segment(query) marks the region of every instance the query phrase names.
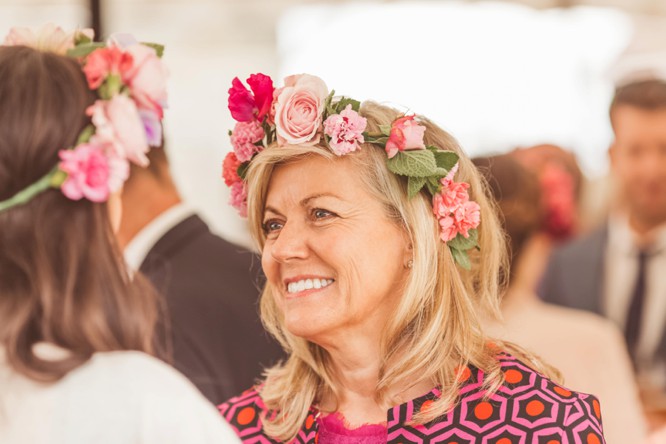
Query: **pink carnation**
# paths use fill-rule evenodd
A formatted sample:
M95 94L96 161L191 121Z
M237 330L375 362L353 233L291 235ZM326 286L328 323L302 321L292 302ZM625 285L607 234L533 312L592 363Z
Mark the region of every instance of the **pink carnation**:
M59 167L63 172L67 173L67 177L61 187L63 194L70 199L79 200L84 197L93 202L102 202L107 200L110 192L109 181L111 177L111 170L108 159L101 147L91 144L82 144L71 150L62 150L58 153L61 160Z
M146 154L149 150L146 129L134 102L124 95L119 95L108 101L97 100L87 111L88 115L92 116L92 121L97 130L92 141L101 145L109 145L118 157L127 159L141 166L146 166L149 162Z
M445 178L441 179L442 190L433 197L433 211L440 225L440 236L443 241L447 242L453 239L459 234L463 235L465 238L469 237L469 230L477 228L480 222L480 207L476 202L470 201L468 192L469 184L462 182L456 182L452 179L458 169L456 165Z
M397 119L393 122L388 140L385 146L389 159L393 157L400 151L420 149L426 149L423 139L426 128L414 120L415 116L411 115Z
M228 153L223 162L223 171L222 175L224 179L226 185L230 187L235 183L242 181L242 180L238 174L238 169L241 163L234 152Z
M98 49L89 54L83 69L87 79L89 87L94 90L100 87L109 75L116 75L120 77L123 82L126 82L127 73L133 65L133 59L131 55L124 52L120 49L116 47L107 47Z
M458 229L452 216L447 216L438 219L440 227L440 237L442 241L447 242L455 238L458 233Z
M246 184L242 181L231 184L231 194L229 203L238 210L240 217L247 217L247 193Z
M439 194L441 197L443 205L450 209L455 208L463 204L469 200L468 190L469 184L462 182L452 182L446 186L444 186Z
M477 228L480 222L480 207L476 202L468 201L458 207L453 213L458 233L462 234L465 238L469 238L469 230Z
M364 141L363 133L367 125L367 120L352 109L351 103L339 114L335 114L328 117L324 123L324 133L330 137L329 145L332 151L339 156L355 151Z
M231 142L237 157L242 162L249 161L256 152L260 151L260 147L254 144L264 139L264 130L258 121L254 120L247 122L237 122L231 136Z
M288 144L315 145L320 141L320 130L326 97L328 96L328 89L323 80L318 77L307 74L288 76L285 80L285 85L280 91L276 99L275 116L275 123L278 142L282 145Z

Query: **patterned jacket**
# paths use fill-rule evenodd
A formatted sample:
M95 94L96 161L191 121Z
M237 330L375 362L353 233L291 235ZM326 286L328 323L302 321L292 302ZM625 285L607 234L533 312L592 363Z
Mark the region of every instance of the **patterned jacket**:
M387 443L402 444L448 443L469 444L604 444L599 401L594 396L571 391L553 382L510 355L502 353L499 358L506 381L493 396L485 401L482 385L484 374L481 370L471 367L463 375L464 379L458 404L447 414L427 424L421 425L409 425L410 420L415 413L427 408L441 394L437 388L421 397L389 409L387 413ZM268 412L257 391L253 388L219 406L221 414L232 426L244 444L268 444L279 443L263 434L261 419ZM317 409L312 407L297 436L290 444L317 443Z

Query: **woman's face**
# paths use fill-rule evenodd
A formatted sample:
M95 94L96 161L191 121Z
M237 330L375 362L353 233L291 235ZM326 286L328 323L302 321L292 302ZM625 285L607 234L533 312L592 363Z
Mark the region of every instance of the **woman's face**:
M379 332L385 325L402 291L408 270L405 265L412 257L405 231L388 218L383 206L368 193L360 177L361 171L346 157L328 160L320 156L310 156L304 159L276 167L269 183L263 222L267 239L262 253L262 265L268 280L275 290L276 301L283 312L287 329L293 334L321 344L332 338L351 333L371 334Z

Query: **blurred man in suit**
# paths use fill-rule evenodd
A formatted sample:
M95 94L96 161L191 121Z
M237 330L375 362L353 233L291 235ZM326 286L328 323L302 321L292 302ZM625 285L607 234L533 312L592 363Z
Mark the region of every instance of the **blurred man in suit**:
M646 407L666 411L666 81L654 79L635 81L618 87L610 109L610 117L615 137L609 152L611 163L611 173L617 186L617 196L607 222L594 232L554 252L540 287L540 294L547 301L571 307L589 310L603 315L616 322L623 331L645 398Z
M174 366L189 378L211 402L217 405L252 385L264 367L275 362L281 354L279 347L264 331L257 313L259 262L252 253L228 242L212 233L202 219L182 201L170 174L168 161L164 149L154 149L149 153L150 167L145 169L131 167L130 177L123 190L123 218L118 237L129 267L145 274L164 297L166 314L164 321L166 334L165 343L171 343Z

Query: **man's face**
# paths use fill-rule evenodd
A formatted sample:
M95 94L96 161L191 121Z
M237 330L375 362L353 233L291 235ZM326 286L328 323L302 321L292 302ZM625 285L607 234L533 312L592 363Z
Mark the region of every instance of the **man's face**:
M666 222L666 107L655 110L647 110L629 105L619 105L613 111L612 117L615 140L610 150L612 171L619 184L621 193L633 217L644 226L655 226Z

